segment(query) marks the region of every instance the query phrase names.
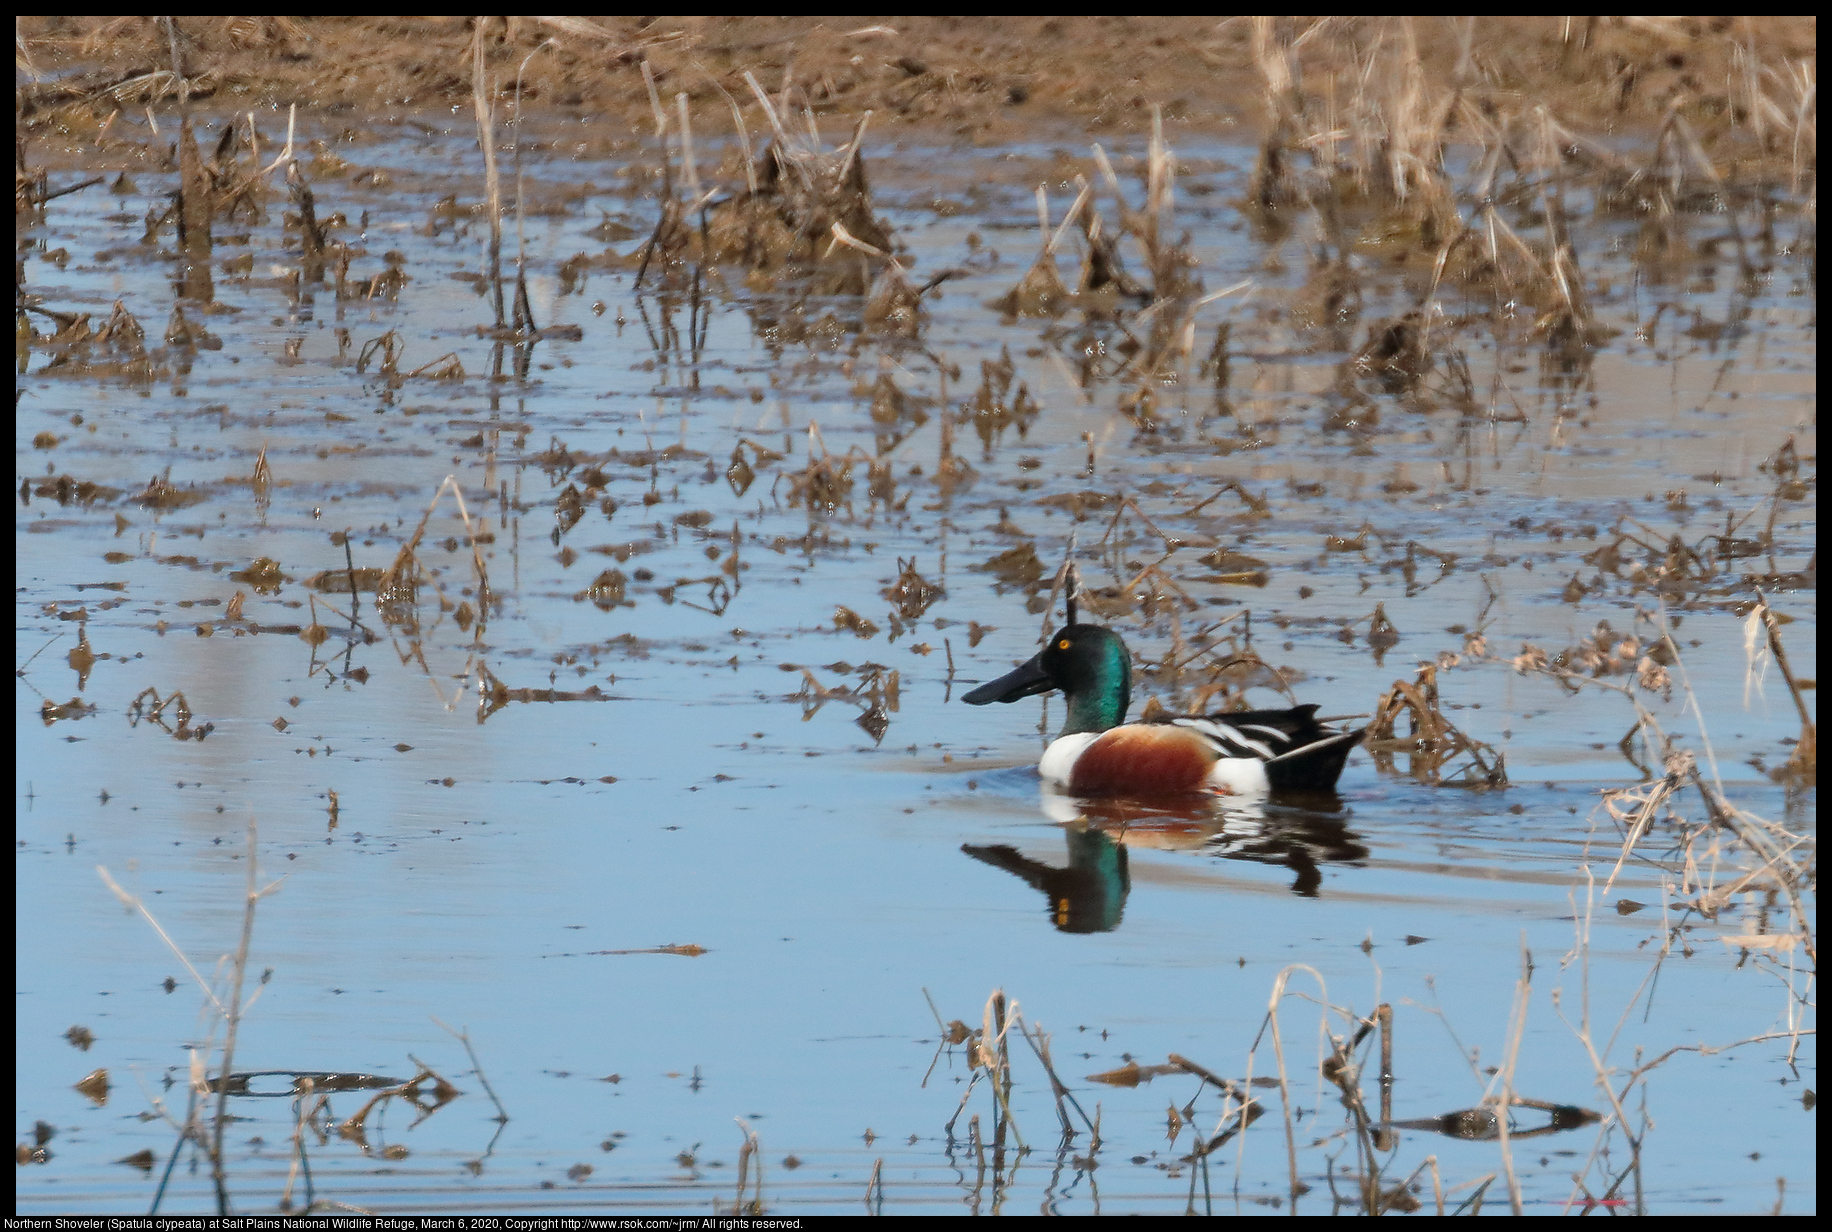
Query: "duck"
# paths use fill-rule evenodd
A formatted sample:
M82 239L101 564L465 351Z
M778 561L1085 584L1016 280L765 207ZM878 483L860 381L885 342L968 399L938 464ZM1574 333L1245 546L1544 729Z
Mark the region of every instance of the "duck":
M1163 715L1127 723L1131 688L1130 653L1121 637L1103 625L1079 623L1071 600L1068 623L1053 633L1041 652L1006 675L975 688L961 698L967 704L1009 703L1059 689L1067 702L1066 724L1041 757L1037 770L1045 784L1074 796L1153 795L1201 791L1224 796L1264 797L1274 793L1332 793L1351 750L1365 738L1366 727L1342 732L1317 720L1315 703L1285 709L1221 712L1203 715Z

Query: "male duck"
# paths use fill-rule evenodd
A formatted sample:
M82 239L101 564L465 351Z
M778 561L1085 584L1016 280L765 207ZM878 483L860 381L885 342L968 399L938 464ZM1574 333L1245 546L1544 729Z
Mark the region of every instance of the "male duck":
M962 700L973 705L1014 701L1056 689L1063 690L1068 709L1065 726L1040 759L1039 772L1044 781L1077 795L1139 795L1204 790L1233 795L1263 795L1273 791L1332 792L1351 749L1364 738L1365 728L1341 733L1316 721L1316 704L1287 709L1161 717L1134 723L1124 722L1130 699L1130 654L1120 637L1102 626L1076 623L1072 605L1069 623L1052 635L1043 652L1008 674L967 693Z

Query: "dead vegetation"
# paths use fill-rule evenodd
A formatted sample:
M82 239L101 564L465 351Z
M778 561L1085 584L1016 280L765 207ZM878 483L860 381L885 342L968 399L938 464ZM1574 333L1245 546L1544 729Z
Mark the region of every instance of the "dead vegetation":
M1606 792L1602 808L1624 834L1616 872L1633 856L1678 874L1677 894L1692 900L1690 907L1709 919L1737 893L1758 885L1786 905L1782 927L1772 930L1782 941L1753 943L1751 948L1791 947L1798 941L1809 962L1815 961L1813 914L1806 902L1817 884L1810 839L1734 805L1719 779L1707 724L1687 677L1664 613L1650 617L1650 635L1615 634L1606 624L1580 645L1554 654L1528 643L1510 663L1517 673L1547 677L1574 694L1591 688L1616 693L1628 702L1634 718L1619 744L1625 757L1642 770L1643 783ZM1785 764L1770 773L1783 784L1798 790L1816 784L1816 724L1790 671L1783 675L1803 727ZM1760 599L1746 620L1749 684L1755 685L1769 662L1785 661L1774 612ZM1671 695L1676 679L1701 730L1702 755L1669 735L1645 695ZM1679 791L1694 789L1704 812L1702 819L1691 819L1673 807ZM1640 848L1660 845L1664 835L1664 852L1644 855Z
M303 1183L305 1212L318 1209L310 1164L311 1154L339 1139L352 1143L364 1155L392 1161L408 1158L406 1147L368 1141L370 1115L397 1099L416 1109L415 1126L463 1094L428 1066L416 1061L416 1077L406 1081L366 1073L287 1070L239 1071L233 1068L241 1029L274 974L271 967L256 977L258 986L245 998L258 903L281 888L284 878L261 887L258 876L256 823L251 819L247 827L246 880L239 945L219 960L212 978L200 971L142 900L124 889L104 867L96 869L106 886L128 909L140 915L205 994L206 1038L190 1048L186 1109L180 1120L159 1096L150 1096L151 1108L141 1119L162 1119L177 1133L149 1210L156 1216L181 1158L188 1147L208 1163L218 1214L226 1217L234 1212L226 1134L238 1117L230 1115L230 1099L278 1098L294 1101L294 1123L289 1146L290 1169L277 1207L293 1211L295 1187ZM334 1095L354 1092L371 1093L355 1112L339 1121L331 1109ZM107 1072L98 1070L78 1086L99 1103L107 1102ZM149 1150L143 1159L124 1160L150 1175L158 1161ZM454 1031L476 1065L476 1057L465 1035ZM331 1202L328 1209L348 1209ZM478 1068L479 1081L489 1087Z
M856 667L840 662L829 666L829 670L858 672L860 679L856 685L823 685L807 667L799 668L804 684L788 698L800 704L802 721L810 721L829 701L840 701L858 707L860 712L853 721L877 744L881 744L891 722L890 716L901 708L901 673L880 664L868 663ZM845 615L836 617L836 626L845 621ZM859 634L868 637L876 634L875 625L870 633Z
M894 333L914 333L918 298L893 254L892 235L872 210L863 146L871 116L866 112L845 144L829 149L804 93L798 100L787 87L775 99L748 73L744 83L770 138L760 153L751 152L749 128L736 98L727 97L738 135L710 188L704 187L693 141L693 122L687 94L677 94L672 116L657 95L654 76L645 63L645 81L651 97L655 138L661 143L661 206L655 229L638 254L636 284L697 291L706 266L738 265L752 291L792 288L799 296L868 295L867 324Z
M649 117L641 66L648 64L665 95L683 91L710 113L722 91L742 97L744 71L771 82L793 73L820 114L874 110L881 118L995 139L1047 116L1069 116L1086 125L1143 127L1140 93L1177 100L1179 117L1203 124L1264 106L1255 76L1260 34L1247 18L1093 16L1074 22L1045 16L859 18L856 25L813 17L401 17L397 16L183 17L174 20L183 80L174 71L167 30L159 18L38 15L22 18L19 36L25 118L35 121L102 101L138 107L187 91L194 100L251 97L258 103L465 104L471 89L465 63L475 31L483 32L492 69L521 79L524 95L544 107L585 109L636 125ZM1410 34L1422 84L1477 79L1502 91L1550 90L1561 110L1591 123L1618 118L1655 124L1674 103L1694 125L1743 123L1781 154L1788 149L1786 89L1794 61L1811 55L1815 34L1809 19L1779 17L1488 17L1469 32L1457 20L1419 20ZM1299 84L1323 94L1326 78L1353 78L1388 18L1285 19L1279 35L1301 55Z
M1383 772L1394 772L1394 755L1403 753L1408 759L1408 771L1416 781L1431 786L1461 786L1483 791L1508 787L1504 756L1489 745L1462 732L1444 715L1438 688L1436 664L1422 664L1415 682L1398 681L1377 701L1365 745ZM1407 726L1403 735L1397 728L1402 718ZM1457 765L1458 757L1466 758L1465 764Z
M1649 162L1639 167L1571 125L1579 113L1538 92L1498 90L1494 63L1482 46L1492 20L1472 17L1450 22L1458 50L1448 72L1430 73L1422 49L1424 23L1406 19L1252 19L1252 44L1270 119L1245 207L1264 233L1285 235L1309 218L1320 239L1306 316L1312 325L1343 331L1356 324L1361 296L1352 256L1430 273L1413 281L1417 306L1397 319L1373 322L1349 369L1422 410L1447 403L1473 411L1476 400L1455 345L1471 327L1518 333L1493 315L1499 306L1530 307L1524 340L1535 343L1552 372L1580 380L1606 331L1598 322L1574 233L1586 217L1628 213L1647 219L1636 257L1652 265L1689 251L1692 221L1728 209L1730 236L1746 281L1758 265L1741 214L1761 215L1789 197L1816 120L1800 84L1811 72L1804 61L1765 66L1751 44L1735 49L1748 101L1714 112L1712 150L1687 116L1697 96L1682 93L1666 106ZM1593 59L1605 29L1593 18L1580 29L1566 22L1564 74ZM1489 313L1450 315L1445 300L1450 290L1488 305ZM1625 106L1638 74L1616 60ZM1650 18L1645 30L1681 37L1679 27Z
M1321 977L1307 966L1289 966L1277 973L1266 1012L1236 1077L1174 1052L1158 1065L1131 1060L1120 1068L1087 1075L1084 1081L1106 1087L1112 1100L1135 1102L1138 1089L1160 1079L1196 1079L1195 1089L1168 1101L1161 1168L1172 1181L1188 1176L1187 1215L1213 1215L1238 1205L1239 1197L1213 1175L1221 1167L1280 1183L1294 1214L1318 1200L1331 1212L1377 1215L1434 1209L1437 1215L1480 1213L1490 1186L1503 1177L1505 1199L1518 1211L1522 1200L1511 1151L1513 1142L1565 1133L1607 1120L1590 1108L1523 1095L1513 1087L1533 970L1530 956L1523 954L1522 975L1502 1057L1476 1107L1403 1119L1396 1119L1395 1011L1386 1003L1365 1015L1331 1003ZM1051 1035L1039 1023L1026 1023L1017 1002L996 989L989 998L977 1029L958 1019L945 1023L930 1000L940 1038L924 1086L942 1060L961 1050L969 1077L958 1107L944 1126L950 1157L962 1150L970 1167L964 1186L969 1209L999 1211L1030 1155L1041 1154L1069 1191L1102 1166L1102 1150L1137 1150L1102 1138L1103 1102L1096 1102L1091 1115L1054 1066ZM1446 1179L1434 1154L1402 1176L1393 1171L1407 1135L1420 1132L1500 1144L1503 1168L1485 1175ZM1012 1036L1027 1044L1054 1106L1058 1139L1052 1153L1041 1140L1027 1142L1013 1112L1018 1088ZM1307 1002L1317 1010L1316 1050L1308 1065L1281 1021L1289 1001ZM990 1107L959 1125L982 1081L990 1092ZM1249 1131L1271 1113L1284 1125L1272 1143ZM1325 1123L1324 1083L1340 1109L1340 1125ZM1316 995L1294 992L1288 985L1301 975L1318 982ZM1519 1124L1519 1118L1537 1111L1543 1119L1539 1125ZM1461 1056L1475 1074L1476 1053ZM1298 1134L1300 1118L1313 1128Z
M441 609L454 611L454 618L466 629L476 620L479 633L487 623L492 607L492 594L481 547L482 531L473 522L455 478L446 477L411 536L402 544L393 563L382 575L376 588L376 606L384 620L417 633L419 622L418 597L421 584L430 579L441 594ZM448 488L467 533L466 538L470 550L473 585L466 589L467 600L461 606L444 597L444 585L436 581L437 571L429 571L419 559L418 550L434 513Z

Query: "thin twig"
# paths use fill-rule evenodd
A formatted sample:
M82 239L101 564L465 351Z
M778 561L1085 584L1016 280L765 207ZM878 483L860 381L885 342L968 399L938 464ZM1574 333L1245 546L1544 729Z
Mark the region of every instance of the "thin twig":
M454 1029L434 1016L431 1020L460 1041L464 1046L471 1061L474 1073L497 1109L498 1115L497 1122L506 1124L511 1119L484 1073L468 1034L468 1028L462 1031Z

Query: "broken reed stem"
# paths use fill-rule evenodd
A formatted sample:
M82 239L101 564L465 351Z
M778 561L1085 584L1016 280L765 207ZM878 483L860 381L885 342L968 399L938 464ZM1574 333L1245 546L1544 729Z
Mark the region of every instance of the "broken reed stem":
M1413 1184L1428 1167L1432 1169L1434 1176L1434 1187L1437 1183L1436 1174L1436 1156L1429 1156L1403 1181L1388 1193L1395 1196L1404 1193L1409 1193ZM1377 1214L1383 1214L1392 1209L1391 1203L1383 1199L1376 1211ZM1439 1196L1440 1216L1441 1214L1441 1192Z
M1299 1181L1290 1088L1278 1012L1289 978L1294 971L1305 971L1318 981L1327 1004L1326 983L1320 973L1306 964L1293 964L1281 970L1275 979L1267 1011L1274 1049L1288 1157L1289 1183L1289 1200L1295 1205L1303 1190Z
M1611 1081L1612 1070L1597 1049L1591 1030L1588 1013L1588 975L1585 979L1585 1013L1580 1023L1574 1025L1566 1015L1555 990L1553 994L1554 1010L1583 1046L1592 1064L1596 1083L1610 1103L1615 1125L1621 1126L1634 1152L1639 1153L1640 1139L1629 1132L1630 1118L1623 1102L1647 1074L1679 1053L1692 1052L1710 1056L1744 1045L1785 1038L1796 1044L1800 1035L1816 1035L1814 1030L1794 1030L1760 1034L1725 1045L1713 1046L1704 1044L1675 1046L1631 1070L1619 1090ZM1592 1197L1583 1187L1582 1179L1601 1154L1611 1122L1607 1116L1601 1123L1598 1136L1582 1169L1575 1174L1574 1187L1565 1204L1566 1210ZM1627 1021L1634 1004L1654 977L1651 972L1623 1012L1623 1022ZM1588 944L1582 948L1588 966ZM1607 1047L1613 1047L1613 1034Z
M786 156L791 152L794 144L786 130L773 103L757 81L753 73L748 70L742 76L758 101L770 126L775 139L782 153ZM790 159L791 164L800 168L799 160Z
M514 153L517 199L517 301L525 297L525 236L524 219L525 215L524 178L522 152L525 143L522 130L523 81L526 67L540 52L554 45L554 40L548 39L541 43L520 62L516 76L514 126L515 132ZM525 324L531 332L534 327L531 314Z
M945 1037L948 1033L948 1028L940 1017L939 1011L928 989L923 987L922 992L934 1018L940 1033Z
M124 905L139 912L153 930L172 952L199 986L215 1011L226 1018L228 1012L208 981L204 978L159 922L139 899L125 891L112 877L104 866L97 865L97 873Z
M1380 1150L1391 1150L1395 1144L1391 1129L1394 1076L1393 1067L1393 1017L1391 1004L1383 1003L1378 1007L1376 1016L1380 1032L1380 1114L1376 1145Z
M656 137L660 140L665 134L668 123L665 110L660 99L653 68L645 56L640 66L656 128ZM664 161L667 153L664 147Z
M297 105L292 103L289 107L287 138L281 153L273 162L258 170L255 178L262 178L294 159ZM250 118L251 140L255 135L252 112ZM255 162L259 166L257 155Z
M976 1066L970 1075L969 1082L955 1113L945 1125L945 1131L952 1139L953 1129L958 1120L959 1115L965 1110L974 1088L984 1072ZM971 1125L977 1125L977 1115L970 1121Z
M1007 1035L1013 1025L1019 1021L1019 1003L1015 1000L1007 1001L1001 989L995 989L989 997L984 1013L979 1052L980 1064L987 1073L996 1101L1003 1117L1002 1125L1009 1129L1020 1150L1025 1148L1024 1140L1015 1123L1009 1101L1009 1060L1007 1050Z
M740 1149L737 1195L738 1214L763 1213L763 1158L759 1136L743 1118L733 1118L746 1137ZM747 1209L744 1197L748 1165L751 1159L755 1159L756 1170L751 1201Z
M1167 1062L1215 1087L1223 1096L1223 1112L1206 1141L1197 1130L1197 1144L1189 1158L1204 1160L1263 1115L1263 1108L1250 1098L1247 1087L1222 1077L1205 1067L1175 1053L1169 1053ZM1231 1118L1236 1122L1232 1128L1227 1126ZM1230 1101L1238 1106L1229 1108ZM1192 1116L1191 1129L1195 1130ZM1188 1106L1193 1108L1194 1098Z
M199 1099L200 1084L194 1081L187 1084L188 1090L187 1110L183 1124L179 1126L179 1132L155 1193L149 1207L149 1215L157 1215L169 1182L185 1143L194 1140L195 1121Z
M368 1115L376 1108L395 1098L402 1097L432 1072L420 1065L420 1071L414 1079L379 1089L352 1115L339 1124L339 1132L347 1136L363 1132Z
M1596 1083L1610 1101L1616 1123L1628 1134L1629 1117L1620 1100L1628 1094L1626 1086L1619 1098L1610 1081L1610 1070L1596 1046L1592 1032L1590 1004L1590 935L1596 897L1594 881L1585 865L1586 877L1590 890L1584 910L1580 915L1573 900L1574 927L1577 931L1574 951L1580 958L1581 1009L1579 1022L1575 1025L1567 1017L1557 988L1551 994L1554 1011L1582 1044L1593 1067ZM1611 1048L1634 1007L1653 979L1670 948L1670 932L1648 974L1624 1007L1622 1016L1605 1047ZM1574 1187L1564 1206L1567 1212L1583 1190L1582 1179L1597 1160L1604 1146L1610 1123L1605 1119L1582 1168L1574 1177ZM1631 1147L1638 1150L1638 1144L1631 1133Z
M189 83L184 74L181 55L174 19L170 16L161 16L161 21L166 34L173 67L172 71L176 82L181 119L188 108Z
M1521 1193L1512 1155L1510 1129L1511 1109L1514 1104L1514 1076L1526 1022L1531 989L1532 960L1523 932L1521 940L1521 973L1516 985L1515 1002L1510 1021L1506 1056L1500 1070L1501 1098L1495 1112L1499 1142L1511 1209L1517 1217L1523 1213Z
M1056 1074L1049 1053L1049 1039L1041 1024L1030 1024L1030 1030L1020 1025L1020 1031L1044 1067L1052 1085L1065 1134L1070 1136L1074 1132L1067 1116L1062 1111L1062 1105L1065 1100L1080 1116L1092 1132L1094 1124L1069 1089ZM1031 1030L1035 1030L1036 1038L1032 1038Z
M1756 588L1758 607L1766 633L1769 648L1789 690L1802 724L1802 733L1792 759L1803 768L1814 768L1816 764L1816 725L1803 699L1800 686L1793 673L1779 636L1779 621L1760 588Z
M491 1099L497 1110L497 1121L501 1124L507 1124L511 1118L485 1075L468 1034L468 1027L462 1031L454 1029L437 1018L432 1016L432 1021L460 1041L465 1048L479 1082Z
M296 1080L305 1086L295 1101L295 1122L290 1144L291 1159L287 1178L278 1207L283 1211L291 1210L293 1190L303 1168L307 1187L307 1208L311 1205L311 1186L309 1168L305 1153L304 1130L308 1116L307 1103L315 1086L315 1079L308 1077Z
M478 578L478 615L477 626L479 633L488 622L488 606L490 602L490 587L478 537L459 485L454 475L448 475L441 483L414 533L403 546L391 568L377 586L377 606L382 606L385 596L398 582L397 574L404 566L413 563L415 551L422 540L440 499L448 487L452 491L461 519L465 525Z
M223 1159L223 1139L228 1120L227 1107L229 1083L242 1013L241 998L257 904L263 893L257 887L257 822L251 815L247 828L247 872L242 933L232 966L232 976L221 1064L218 1077L218 1096L211 1143L212 1177L216 1190L219 1216L230 1214L226 1175Z
M727 102L732 114L746 176L748 195L755 197L759 189L751 141L741 107L729 91L701 65L695 64L707 81Z
M1053 232L1049 233L1044 248L1045 257L1053 256L1069 229L1089 200L1092 194L1092 186L1083 179L1079 192L1063 220Z
M505 327L501 261L501 187L493 136L493 107L488 94L484 52L484 20L477 19L473 33L472 52L473 65L472 86L473 104L485 166L487 199L491 232L489 255L495 326L499 330Z
M688 99L686 92L676 94L676 100L679 122L681 151L687 182L688 200L699 203L702 196L692 137Z
M1704 715L1690 681L1683 656L1679 654L1663 602L1659 612L1661 635L1673 650L1673 663L1686 696L1688 706L1699 725L1699 737L1711 766L1713 784L1708 787L1694 763L1690 773L1691 781L1698 789L1713 822L1726 828L1760 860L1773 868L1798 922L1809 958L1816 962L1816 952L1810 918L1799 893L1800 870L1796 861L1773 845L1757 826L1745 824L1745 815L1730 806L1726 801Z
M1162 230L1162 217L1170 200L1171 161L1163 136L1162 109L1155 104L1152 108L1152 133L1148 148L1147 193L1146 214L1149 231L1149 243L1155 258Z
M1099 144L1095 143L1091 148L1099 169L1110 190L1115 198L1117 211L1121 221L1122 230L1126 229L1130 211L1125 201L1120 182L1104 150Z
M1177 1067L1213 1086L1225 1096L1245 1098L1237 1084L1216 1074L1211 1070L1176 1053L1170 1053L1167 1057L1167 1063Z
M868 109L863 114L856 128L853 139L846 148L846 155L841 166L838 179L844 181L861 148L864 135L874 112Z

